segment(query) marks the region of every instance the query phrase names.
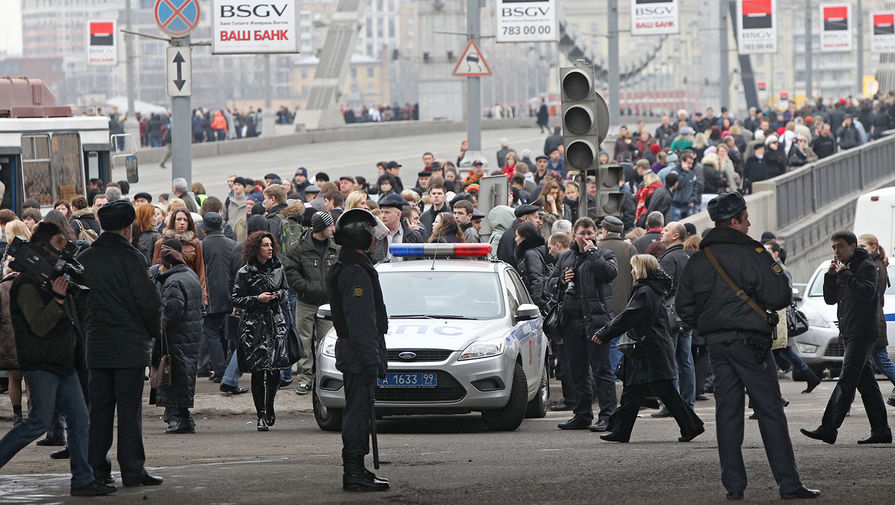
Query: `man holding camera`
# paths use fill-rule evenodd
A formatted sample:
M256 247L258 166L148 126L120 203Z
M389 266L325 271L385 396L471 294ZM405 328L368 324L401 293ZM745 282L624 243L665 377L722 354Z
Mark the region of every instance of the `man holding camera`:
M10 311L15 332L18 360L28 388L30 403L28 418L8 432L0 442L0 467L4 466L16 453L46 432L53 421L54 413L57 407L67 422L71 473L71 494L75 496L97 496L112 493L117 489L96 480L87 458L88 436L88 414L80 383L74 366L77 335L71 316L75 311L68 295L69 283L64 275L59 275L49 281L23 267L22 273L15 278L10 293ZM35 249L32 254L21 245L17 253L21 256L29 253L29 259L41 256L48 260L56 261L68 242L56 224L42 222L37 225L28 244Z
M86 269L89 291L86 310L87 367L89 371L88 390L90 398L90 426L89 461L97 478L111 484L111 463L107 456L113 440L114 414L118 411L118 447L117 456L123 483L125 487L159 485L163 480L149 475L144 468L145 456L142 438L142 396L145 369L150 363L150 353L154 338L161 337L160 297L151 279L144 255L131 245L132 225L136 216L135 209L126 201L121 200L105 204L97 213L103 232L91 246L78 257Z
M730 500L742 500L747 478L741 447L743 442L745 390L749 392L756 413L766 453L782 499L814 498L821 493L802 486L794 457L771 348L775 323L768 316L790 304L792 295L788 280L781 267L761 244L747 235L750 225L745 200L738 192L723 193L709 202L708 212L715 226L705 237L681 273L674 305L680 318L688 327L696 329L706 340L715 377L716 423L722 483Z

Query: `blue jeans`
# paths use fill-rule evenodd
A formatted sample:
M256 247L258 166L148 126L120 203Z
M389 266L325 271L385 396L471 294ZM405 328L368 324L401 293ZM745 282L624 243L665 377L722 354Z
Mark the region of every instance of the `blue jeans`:
M35 370L22 372L31 398L28 415L25 421L14 427L0 440L0 467L4 466L18 452L47 431L53 422L54 411L58 409L66 420L68 435L68 446L70 453L70 466L72 474L71 485L74 488L88 485L94 480L93 471L88 462L87 456L89 417L78 376L75 372L65 375L45 371Z
M617 337L610 342L609 357L611 370L614 375L620 361L622 357L622 353L617 348L617 343L620 337ZM616 377L616 382L620 382L620 378Z
M241 375L238 367L237 354L234 350L232 354L229 362L222 378L221 384L228 385L234 387L238 387L238 381Z
M678 221L691 215L695 213L695 207L683 207L677 206L673 204L670 210L669 217L669 222L674 221Z
M892 362L885 347L881 347L871 352L871 356L874 363L879 370L895 385L895 363Z
M691 348L692 342L692 332L689 330L684 330L677 333L675 340L675 353L677 368L677 379L674 380L675 385L684 401L693 409L695 402L695 370L693 357Z

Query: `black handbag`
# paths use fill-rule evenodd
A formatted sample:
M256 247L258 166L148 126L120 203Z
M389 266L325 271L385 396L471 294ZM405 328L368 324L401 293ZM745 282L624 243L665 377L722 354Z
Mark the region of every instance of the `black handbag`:
M616 347L625 357L633 357L636 353L640 342L629 334L631 332L626 332L620 336L616 343Z
M240 326L242 319L241 315L235 312L226 315L224 322L224 332L226 340L239 341L241 330Z
M787 327L788 337L792 337L800 335L808 331L809 327L808 321L806 315L801 310L797 309L794 305L790 305L786 310Z
M563 323L563 297L560 289L563 283L557 283L557 291L548 303L547 309L543 319L543 331L550 341L561 341L561 330Z
M290 324L286 333L287 347L287 352L290 365L295 363L303 356L303 345L300 340L294 325Z

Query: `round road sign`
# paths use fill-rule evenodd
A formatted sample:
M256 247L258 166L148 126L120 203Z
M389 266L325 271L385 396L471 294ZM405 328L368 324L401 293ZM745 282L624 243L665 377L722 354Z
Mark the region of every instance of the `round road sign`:
M200 18L200 8L198 0L156 0L154 9L155 19L161 30L171 37L183 37L189 34L198 26Z

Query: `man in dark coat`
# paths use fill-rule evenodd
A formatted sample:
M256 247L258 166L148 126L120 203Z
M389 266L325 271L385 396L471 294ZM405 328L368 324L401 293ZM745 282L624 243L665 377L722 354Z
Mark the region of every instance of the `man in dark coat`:
M549 127L549 111L544 98L542 98L537 114L537 124L540 130L539 132L542 133L545 131L548 133L550 132Z
M832 132L830 124L825 123L822 128L820 135L811 140L810 146L820 160L822 159L836 153L838 147L836 139Z
M203 323L203 333L209 359L209 365L213 372L212 380L219 383L226 369L225 348L223 344L224 322L227 314L232 311L231 291L234 277L231 267L233 259L232 255L237 243L233 240L224 236L222 232L223 219L220 215L211 211L203 216L203 224L207 234L201 242L205 267L206 281L209 299L206 316Z
M857 389L860 393L871 427L871 434L868 439L858 440L858 444L883 443L892 443L892 434L887 421L885 405L875 377L870 355L875 346L879 331L879 297L884 295L878 289L879 272L866 250L857 247L857 238L851 231L840 231L833 234L831 241L835 258L824 277L823 293L825 302L830 305L837 304L837 316L840 335L845 343L842 372L825 409L820 427L812 431L801 429L804 435L831 444L835 442L839 428L850 410Z
M89 370L90 426L89 461L97 478L108 483L112 480L110 462L107 456L113 440L114 413L118 412L117 455L123 483L126 487L162 484L162 479L148 474L144 468L145 456L142 439L142 395L145 367L150 366L150 351L153 340L161 337L160 297L149 275L145 258L131 243L132 224L135 219L135 210L128 202L121 200L104 205L97 214L104 231L89 248L78 256L86 271L88 288L85 328L87 343L87 366Z
M552 151L556 150L558 146L563 144L563 139L562 130L560 126L555 126L552 134L548 136L545 140L544 149L543 151L545 156L549 155Z
M638 254L645 254L647 249L651 243L661 240L664 223L664 216L661 212L653 211L648 214L646 220L646 233L642 236L636 239L633 244Z
M431 202L431 207L420 215L420 232L423 236L423 241L427 240L432 233L435 219L439 213L444 212L451 213L452 211L450 206L446 201L445 189L443 185L437 184L428 189Z
M343 489L347 491L386 491L390 484L364 468L364 456L369 453L370 424L376 422L372 414L377 377L386 378L387 359L384 335L388 330L388 319L377 272L367 254L375 234L380 240L384 240L384 225L365 209L351 209L341 216L336 228L335 240L341 247L338 260L328 272L326 284L328 297L331 303L333 324L338 336L335 351L336 367L344 375L345 405L342 422Z
M160 253L161 266L158 281L161 286L162 319L164 332L161 340L156 340L153 351L153 363L157 365L163 354L170 354L172 385L157 389L155 404L165 407L164 419L169 425L165 434L195 433L195 423L189 411L194 402L199 349L202 338L202 319L203 297L202 288L196 275L185 265L181 252L181 244L178 239L165 240Z
M682 272L676 295L675 308L684 323L699 332L708 345L714 377L718 449L722 472L722 481L729 499L742 500L747 481L741 446L743 441L745 391L748 390L758 421L767 457L783 498L813 498L820 492L805 488L800 480L790 439L775 367L771 350L773 328L766 314L759 314L727 284L709 258L709 252L734 283L760 307L774 312L790 305L792 295L788 280L782 268L761 244L747 235L750 224L745 201L740 193L721 194L708 203L708 212L715 225L706 235Z

